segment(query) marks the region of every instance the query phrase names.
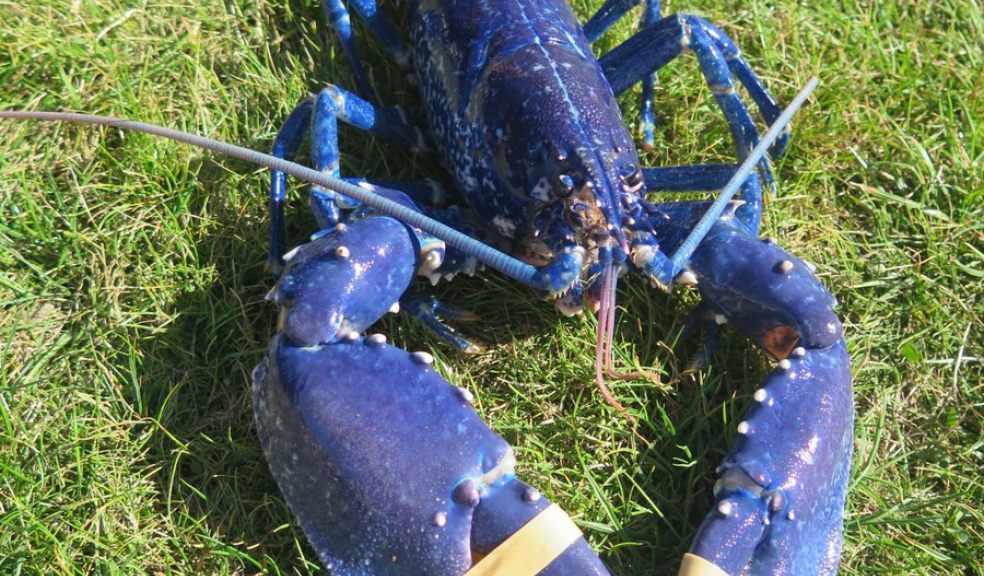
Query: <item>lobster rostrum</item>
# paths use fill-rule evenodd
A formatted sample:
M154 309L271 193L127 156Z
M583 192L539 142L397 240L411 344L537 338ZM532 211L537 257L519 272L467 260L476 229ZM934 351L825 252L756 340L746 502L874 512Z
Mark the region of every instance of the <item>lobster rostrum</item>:
M283 235L284 172L274 170L271 185L271 261L280 278L269 296L281 309L276 333L254 375L254 408L260 441L278 485L325 566L337 574L608 574L607 570L565 514L516 477L513 450L481 422L470 405L473 395L438 376L427 352L408 353L365 331L387 311L407 310L451 344L468 352L473 345L444 324L443 319L468 319L468 313L419 294L410 286L416 274L438 281L488 264L548 294L565 314L579 313L586 303L599 313L598 384L610 363L617 277L624 270L637 270L658 287L695 283L703 299L699 312L711 327L728 322L780 361L759 390L718 473L714 503L681 567L681 574L834 574L837 569L852 442L853 413L849 359L832 297L805 263L759 235L762 183L773 186L763 147L780 155L789 136L784 127L793 110L782 113L725 34L701 18L685 15L660 16L659 3L646 0L640 32L597 60L589 44L640 0L609 0L582 28L561 0L411 1L411 49L407 49L373 0L348 2L401 65L417 71L430 129L419 129L400 108L380 106L354 47L348 12L340 0L327 0L324 9L351 60L361 96L332 85L295 108L275 141L274 156L289 160L309 134L311 163L326 176L311 190L310 203L321 230L307 243L285 254ZM646 142L652 144L653 73L683 51L693 52L732 132L741 164L643 168L614 98L636 83L643 83L642 121ZM387 183L354 177L339 185L338 119L422 153L437 152L457 183L460 205L438 208L431 203L439 194L434 183ZM716 202L651 203L645 194L662 191L719 191ZM766 121L774 126L757 147L758 135L731 77L743 83ZM492 249L454 235L420 215L438 220L534 265L523 267ZM379 196L397 205L380 210ZM740 201L729 200L740 185Z
M719 470L716 501L682 566L682 573L835 574L852 443L853 412L848 358L832 297L804 262L759 237L762 183L773 186L767 161L741 182L741 200L650 204L645 194L665 190L716 191L736 175L736 165L643 168L614 97L643 81L643 128L651 125L652 73L684 50L692 51L731 128L740 162L758 142L758 133L736 92L732 74L746 86L767 123L782 113L725 34L702 19L681 14L660 19L658 3L646 2L644 27L632 38L597 61L588 44L638 1L610 1L582 28L561 0L450 2L427 0L411 3L409 51L371 0L349 2L401 65L412 63L420 84L430 129L419 129L400 108L379 106L353 45L346 5L332 0L324 6L349 55L362 96L332 85L296 107L276 139L274 155L290 159L309 132L314 168L339 178L338 119L424 154L435 150L455 179L462 205L435 209L433 183L380 183L360 178L345 179L504 249L537 268L525 281L554 300L565 315L580 312L586 302L600 315L596 379L604 392L603 374L610 364L616 282L620 272L635 268L658 287L697 283L710 324L729 322L781 362L755 396L750 416L738 426L739 439ZM256 376L257 423L272 471L321 558L338 573L464 573L474 561L502 546L546 506L536 492L514 477L512 451L466 407L470 394L456 389L432 372L428 353L408 354L388 346L382 336L360 335L374 320L400 303L451 344L468 351L472 344L446 327L440 318L464 318L464 312L416 294L409 286L414 272L436 281L476 270L483 256L446 245L420 228L402 225L327 189L312 188L311 206L323 230L314 241L281 259L284 175L275 171L271 189L273 265L287 267L271 297L284 309L280 330ZM581 538L529 574L592 574L606 571ZM428 458L408 462L409 443L428 445ZM780 155L789 136L784 129L770 151Z

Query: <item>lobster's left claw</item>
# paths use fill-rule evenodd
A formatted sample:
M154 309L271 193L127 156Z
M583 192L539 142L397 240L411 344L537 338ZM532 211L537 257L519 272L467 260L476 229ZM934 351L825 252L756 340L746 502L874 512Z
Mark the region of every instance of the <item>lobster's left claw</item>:
M718 468L719 480L715 487L715 507L707 516L682 567L681 576L724 572L731 576L743 575L826 576L836 573L840 552L843 518L853 442L853 404L849 356L842 335L842 326L833 310L835 300L806 264L771 242L760 240L730 210L715 223L693 254L688 267L707 306L781 361L753 397L754 402L747 418L737 426L738 438L724 462ZM706 208L707 203L683 203L659 206L663 215L651 221L669 248L680 242Z
M843 339L828 349L802 349L781 364L754 395L755 402L746 420L739 425L739 436L731 452L718 469L715 507L708 515L695 540L692 553L713 563L731 575L835 575L840 556L842 524L853 439L853 413L849 359Z

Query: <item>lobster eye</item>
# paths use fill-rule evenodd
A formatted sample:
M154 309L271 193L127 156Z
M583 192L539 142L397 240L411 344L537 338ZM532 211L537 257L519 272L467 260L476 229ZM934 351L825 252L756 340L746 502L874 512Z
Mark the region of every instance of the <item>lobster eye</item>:
M554 193L560 198L567 198L571 196L575 190L576 184L575 178L570 173L563 173L558 175L554 179L553 185Z
M620 170L622 178L627 187L634 188L640 185L643 180L642 172L638 167L630 163L629 165Z

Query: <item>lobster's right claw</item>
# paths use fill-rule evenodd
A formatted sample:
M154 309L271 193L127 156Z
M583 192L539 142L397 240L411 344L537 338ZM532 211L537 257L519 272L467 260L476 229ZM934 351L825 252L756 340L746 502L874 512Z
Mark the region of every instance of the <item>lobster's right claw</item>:
M449 384L429 366L433 359L427 353L409 353L386 344L380 334L363 338L352 334L337 343L312 347L295 347L281 334L271 342L266 359L254 372L254 406L259 437L274 477L322 562L336 574L464 574L474 559L489 553L550 505L540 494L514 477L512 448L483 424L469 404L472 394ZM581 536L577 535L540 574L608 574Z
M389 217L370 217L347 224L341 224L307 244L301 245L285 255L286 268L278 283L268 296L281 310L278 328L296 345L313 346L335 341L348 332L361 332L385 314L406 290L414 276L419 251L411 233L403 224Z

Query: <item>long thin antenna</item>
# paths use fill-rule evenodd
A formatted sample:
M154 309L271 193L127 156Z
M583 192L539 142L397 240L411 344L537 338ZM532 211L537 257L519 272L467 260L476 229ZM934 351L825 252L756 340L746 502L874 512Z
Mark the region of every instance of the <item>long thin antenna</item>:
M688 261L713 224L721 215L739 189L745 182L760 160L785 129L801 106L802 106L818 84L818 78L813 76L772 125L746 158L709 208L677 249L672 258L673 270L679 270Z
M488 266L530 286L540 287L540 275L537 269L435 220L373 192L377 187L366 189L299 164L246 148L209 138L151 124L109 117L78 113L23 111L0 111L0 119L59 121L106 126L136 131L174 140L289 174L299 179L345 195L410 225L426 231L479 260ZM679 266L692 255L698 244L778 136L786 127L818 83L817 77L813 77L774 123L747 157L715 201L678 249L673 258L675 265Z
M12 119L66 122L105 126L136 131L177 141L280 171L302 180L349 197L403 222L426 231L466 253L475 257L486 265L528 285L536 287L540 286L538 269L468 236L440 222L373 192L384 188L370 185L366 189L296 163L254 150L209 138L147 123L89 114L60 112L16 111L0 111L0 119Z

